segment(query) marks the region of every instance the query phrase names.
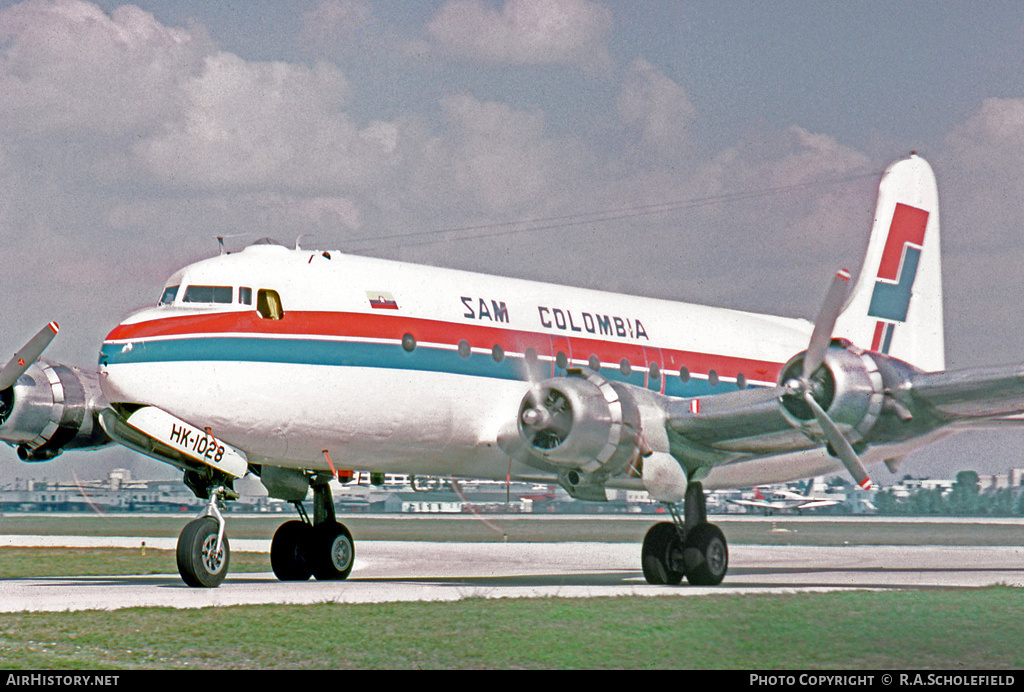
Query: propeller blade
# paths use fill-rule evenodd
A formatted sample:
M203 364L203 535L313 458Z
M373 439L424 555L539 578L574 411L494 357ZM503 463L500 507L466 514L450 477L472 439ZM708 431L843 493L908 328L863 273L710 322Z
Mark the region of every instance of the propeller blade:
M0 372L0 391L12 387L15 383L40 356L59 331L59 327L56 322L51 322L41 330L12 357Z
M835 276L815 324L807 351L804 357L803 372L803 380L809 379L820 366L824 360L825 354L831 341L833 329L845 302L848 293L851 276L847 270L841 269Z
M821 426L829 442L857 484L864 490L870 490L873 484L865 468L851 445L836 425L818 403L810 392L805 391L803 397L812 411L816 419Z

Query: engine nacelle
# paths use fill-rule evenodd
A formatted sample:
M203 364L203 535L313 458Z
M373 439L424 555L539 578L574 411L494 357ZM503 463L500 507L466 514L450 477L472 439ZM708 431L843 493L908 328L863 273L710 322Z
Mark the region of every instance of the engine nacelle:
M815 400L842 430L852 445L861 442L870 432L882 413L886 402L886 382L875 358L885 357L862 351L842 342L835 341L825 354L824 362L810 378L811 390ZM798 428L809 429L815 424L815 417L809 405L800 396L782 395L781 400L783 414L791 424ZM782 370L779 381L780 386L786 387L788 383L801 377L804 357L802 352L789 361Z
M636 401L624 385L610 381L594 371L572 369L567 376L546 380L533 387L522 400L517 419L518 443L502 445L509 454L531 465L551 471L578 471L588 475L610 476L623 471L639 452L641 443L641 418Z
M99 386L98 373L61 365L38 361L28 368L14 385L0 392L0 440L17 447L19 458L26 461L48 461L66 449L98 447L110 444L111 440L99 425L97 415L106 405Z

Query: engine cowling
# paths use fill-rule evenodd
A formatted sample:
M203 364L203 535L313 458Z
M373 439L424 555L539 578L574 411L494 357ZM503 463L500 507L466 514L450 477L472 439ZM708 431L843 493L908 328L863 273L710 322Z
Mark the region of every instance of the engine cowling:
M606 477L622 471L639 453L641 442L641 417L636 401L624 385L613 382L593 371L572 369L567 376L546 380L532 387L520 404L517 421L518 444L503 444L507 452L526 463L551 471L579 471L585 474Z
M877 422L883 411L886 401L886 383L875 356L844 343L835 342L825 353L823 364L809 377L810 390L815 400L834 422L840 427L851 444L857 444L865 439ZM806 430L812 429L816 417L807 403L801 396L786 393L781 396L782 413L793 426ZM779 383L784 390L801 376L805 354L801 353L790 360L781 371Z
M98 447L112 443L97 421L98 412L107 406L99 386L97 373L67 366L38 361L27 368L12 386L0 392L0 440L17 447L18 457L26 461L48 461L67 449Z

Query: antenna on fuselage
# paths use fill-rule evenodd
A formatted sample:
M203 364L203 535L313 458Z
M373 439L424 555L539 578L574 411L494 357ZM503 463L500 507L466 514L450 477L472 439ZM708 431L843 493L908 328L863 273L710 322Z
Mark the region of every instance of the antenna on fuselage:
M305 233L300 235L296 238L295 245L295 250L301 250L300 241L305 237L314 235L315 234Z
M245 236L249 234L231 234L233 235L219 236L215 236L219 246L219 255L230 254L230 251L227 250L224 242L226 238L227 239Z

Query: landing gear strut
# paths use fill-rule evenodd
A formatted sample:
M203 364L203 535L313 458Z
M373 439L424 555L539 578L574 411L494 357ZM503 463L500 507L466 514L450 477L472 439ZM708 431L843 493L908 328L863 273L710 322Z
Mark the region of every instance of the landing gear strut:
M276 576L283 581L304 581L314 576L319 580L342 580L348 577L354 564L354 542L348 529L336 520L332 496L327 481L311 483L314 493L314 517L311 523L300 501L295 503L301 519L287 522L279 528L272 539L271 550L271 565Z
M642 550L642 567L647 583L675 585L685 576L690 584L704 586L718 585L724 579L728 565L728 552L726 540L720 529L716 525L707 523L705 499L702 486L698 481L688 484L684 501L684 517L680 517L674 506L669 507L674 522L662 522L652 527L645 537Z
M176 549L176 558L179 574L188 586L212 588L218 586L227 575L230 556L229 543L225 533L225 522L218 505L227 497L229 491L221 485L210 492L208 504L202 515L185 526L180 535Z

